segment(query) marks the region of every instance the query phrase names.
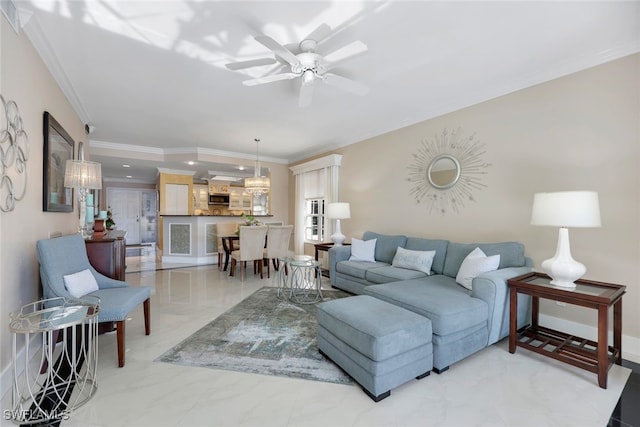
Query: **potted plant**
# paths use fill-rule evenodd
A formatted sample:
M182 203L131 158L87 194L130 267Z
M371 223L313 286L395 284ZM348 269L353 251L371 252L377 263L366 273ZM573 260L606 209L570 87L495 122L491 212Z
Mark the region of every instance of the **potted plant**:
M109 205L107 212L107 218L105 222L105 225L108 230L112 230L114 227L116 225L114 220L113 219L113 214L111 209Z

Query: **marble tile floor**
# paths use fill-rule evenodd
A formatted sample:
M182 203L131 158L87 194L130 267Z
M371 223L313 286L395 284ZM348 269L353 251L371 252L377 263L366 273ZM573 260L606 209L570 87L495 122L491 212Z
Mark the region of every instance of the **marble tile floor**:
M594 375L524 351L510 355L504 341L481 352L492 351L492 365L478 365L480 359L474 355L455 365L446 373L411 382L392 390L391 397L377 404L373 403L358 387L210 369L178 366L154 361L161 354L261 287L276 285L275 278L259 280L249 270L245 281L230 277L213 265L127 273L127 280L132 286L143 285L152 286L152 335L144 336L142 308L134 310L127 325L126 367L117 369L115 333L99 336L98 392L88 403L71 414L71 419L61 422L62 426L380 426L509 426L606 425L629 371L616 366L611 369L608 390L599 389ZM540 385L555 381L563 399L554 400L536 396ZM611 418L610 426L640 425L627 423L628 408L624 406L616 418ZM3 409L10 406L6 395L2 402ZM505 372L506 361L516 363ZM522 373L533 366L533 373Z

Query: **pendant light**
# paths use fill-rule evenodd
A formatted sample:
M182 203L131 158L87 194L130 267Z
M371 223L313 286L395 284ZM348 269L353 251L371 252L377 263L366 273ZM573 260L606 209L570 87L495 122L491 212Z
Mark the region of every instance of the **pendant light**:
M254 169L254 176L252 177L245 178L244 182L245 186L245 190L253 194L258 195L263 194L268 192L270 188L270 178L260 176L261 168L260 169L259 150L258 148L260 140L258 137L253 140L256 142L256 161Z

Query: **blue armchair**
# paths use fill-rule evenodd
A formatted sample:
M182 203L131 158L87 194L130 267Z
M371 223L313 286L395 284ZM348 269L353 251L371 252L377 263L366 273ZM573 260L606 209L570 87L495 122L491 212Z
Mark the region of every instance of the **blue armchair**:
M40 265L40 275L45 299L59 297L74 298L66 289L63 276L72 274L89 269L95 278L99 289L87 295L100 298L100 311L98 317L98 322L115 322L117 339L118 363L119 367L123 367L125 363L125 320L128 314L136 307L142 303L144 312L145 330L146 335L150 335L150 297L151 289L147 287L132 287L125 282L109 278L96 271L91 265L88 258L84 239L78 234L37 241L37 254Z

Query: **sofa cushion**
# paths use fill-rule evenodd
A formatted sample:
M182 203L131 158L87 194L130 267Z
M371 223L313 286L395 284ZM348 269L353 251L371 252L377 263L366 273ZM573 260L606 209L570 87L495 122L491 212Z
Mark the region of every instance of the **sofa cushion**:
M398 247L392 262L392 266L407 269L420 271L428 275L431 274L431 267L436 251L420 251L410 250L400 247Z
M500 260L500 255L485 256L487 255L478 247L471 252L463 261L457 274L456 278L456 282L470 290L472 289L472 283L473 279L483 273L497 270Z
M369 296L361 295L347 298L338 299L318 304L317 309L317 320L319 324L337 338L362 354L375 361L382 361L424 345L430 343L432 339L432 329L429 320L412 312Z
M366 231L363 236L363 240L377 239L375 253L375 257L376 261L381 261L390 265L396 252L397 247L405 247L407 237L402 235L384 235L369 231Z
M433 275L423 279L417 279L406 281L367 286L364 290L364 294L373 296L424 316L430 319L432 323L433 333L439 335L448 335L482 324L486 324L488 316L488 306L482 299L472 298L467 290L457 284L453 278L441 275Z
M349 260L354 261L375 262L375 255L376 239L372 239L364 241L356 238L352 238L351 253Z
M382 267L377 267L366 270L365 277L366 280L377 284L421 278L426 277L426 273L420 271L400 268L389 266Z
M381 262L375 262L375 263L359 261L349 261L341 261L336 264L336 271L342 273L361 279L366 279L365 275L368 270L373 268L389 266L389 264Z
M448 240L432 239L408 237L406 242L405 249L421 251L427 251L434 250L436 251L431 268L434 274L442 274L444 268L445 258L449 241Z
M443 273L444 275L455 278L464 259L478 246L487 256L500 255L500 260L499 269L510 267L520 267L525 265L524 245L520 243L516 242L488 243L474 243L468 244L451 242L448 244Z

